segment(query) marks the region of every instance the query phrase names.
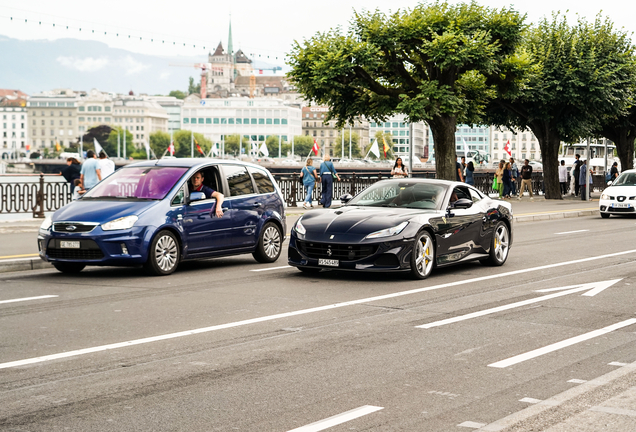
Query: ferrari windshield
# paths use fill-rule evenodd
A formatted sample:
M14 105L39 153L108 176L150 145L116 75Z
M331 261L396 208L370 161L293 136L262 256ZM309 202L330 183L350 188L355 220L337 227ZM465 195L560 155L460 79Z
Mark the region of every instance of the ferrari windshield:
M85 194L84 199L98 199L107 198L122 199L127 198L157 200L163 199L188 169L183 167L132 167L119 169Z
M367 189L351 200L347 205L382 207L395 207L429 209L434 210L440 206L447 188L443 185L431 183L387 181L389 182L378 182Z

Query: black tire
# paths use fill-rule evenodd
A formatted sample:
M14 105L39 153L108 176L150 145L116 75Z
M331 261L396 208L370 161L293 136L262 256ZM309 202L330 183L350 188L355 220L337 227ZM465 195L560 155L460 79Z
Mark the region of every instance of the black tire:
M180 250L178 241L175 235L171 232L167 230L163 230L158 233L153 240L149 249L147 262L144 265L144 269L148 274L158 276L169 275L175 271L180 261Z
M607 213L600 212L601 217L605 219L610 217L610 215L611 214Z
M75 274L80 272L86 267L84 264L74 263L53 263L54 267L59 271L63 273L70 274Z
M261 232L260 237L253 256L255 260L261 263L271 263L276 261L279 257L281 253L283 240L281 229L275 224L271 222L267 222L264 226Z
M490 250L488 259L480 260L483 265L498 266L503 265L507 259L509 251L509 244L510 236L508 226L503 222L498 222L493 231Z
M415 279L419 280L427 278L431 273L435 265L436 251L432 236L426 231L422 231L417 236L414 242L410 260L411 272L411 276Z
M319 268L301 267L297 267L301 272L309 274L315 274L320 272L322 270Z

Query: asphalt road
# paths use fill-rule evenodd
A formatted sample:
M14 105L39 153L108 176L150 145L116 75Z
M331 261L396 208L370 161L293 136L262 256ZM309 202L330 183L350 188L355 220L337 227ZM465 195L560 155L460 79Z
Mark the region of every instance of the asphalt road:
M90 268L72 277L50 270L0 274L0 430L19 431L123 431L294 431L352 431L464 431L488 424L616 369L617 365L635 361L636 248L633 238L636 218L580 218L517 224L509 259L503 267L484 267L477 263L435 271L427 281L413 281L404 276L332 272L306 275L286 266L285 254L274 264L260 265L250 255L188 263L170 277L146 277L137 269ZM614 281L575 291L581 284ZM51 297L7 303L2 301L41 296ZM571 289L542 292L536 290L567 287Z

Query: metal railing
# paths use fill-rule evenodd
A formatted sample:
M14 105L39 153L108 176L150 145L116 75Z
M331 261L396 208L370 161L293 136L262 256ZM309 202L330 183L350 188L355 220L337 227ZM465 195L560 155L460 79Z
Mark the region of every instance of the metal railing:
M57 175L32 174L16 176L0 176L0 214L31 213L34 218L43 218L46 212L54 211L69 203L72 197L69 184ZM375 174L366 173L362 174L350 173L340 175L341 181L334 179L333 186L333 198L338 199L341 195L348 194L355 195L379 180L388 178L385 173L379 172ZM298 173L278 173L274 176L289 207L297 207L305 198L305 190ZM473 174L475 187L483 193L488 194L494 193L492 186L494 172L477 172ZM543 193L543 176L541 172L532 174L532 186L534 195ZM592 191L601 192L606 186L605 176L601 175L594 175ZM312 198L315 202L320 200L322 189L321 183L317 182L312 194ZM421 171L413 175L418 178L434 178L436 173ZM4 177L12 178L19 177L20 179L4 181Z

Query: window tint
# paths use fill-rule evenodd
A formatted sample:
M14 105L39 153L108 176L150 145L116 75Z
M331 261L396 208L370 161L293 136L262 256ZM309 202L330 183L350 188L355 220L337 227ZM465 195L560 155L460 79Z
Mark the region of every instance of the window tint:
M469 189L473 202L477 202L481 200L483 197L477 190L473 189Z
M181 205L185 203L185 191L183 187L177 192L171 203L171 205Z
M229 187L231 196L237 196L251 194L255 193L251 178L245 167L236 165L224 165L223 168Z
M253 177L258 189L258 193L270 193L275 191L274 186L270 178L265 171L266 170L250 167L249 166L249 170Z

